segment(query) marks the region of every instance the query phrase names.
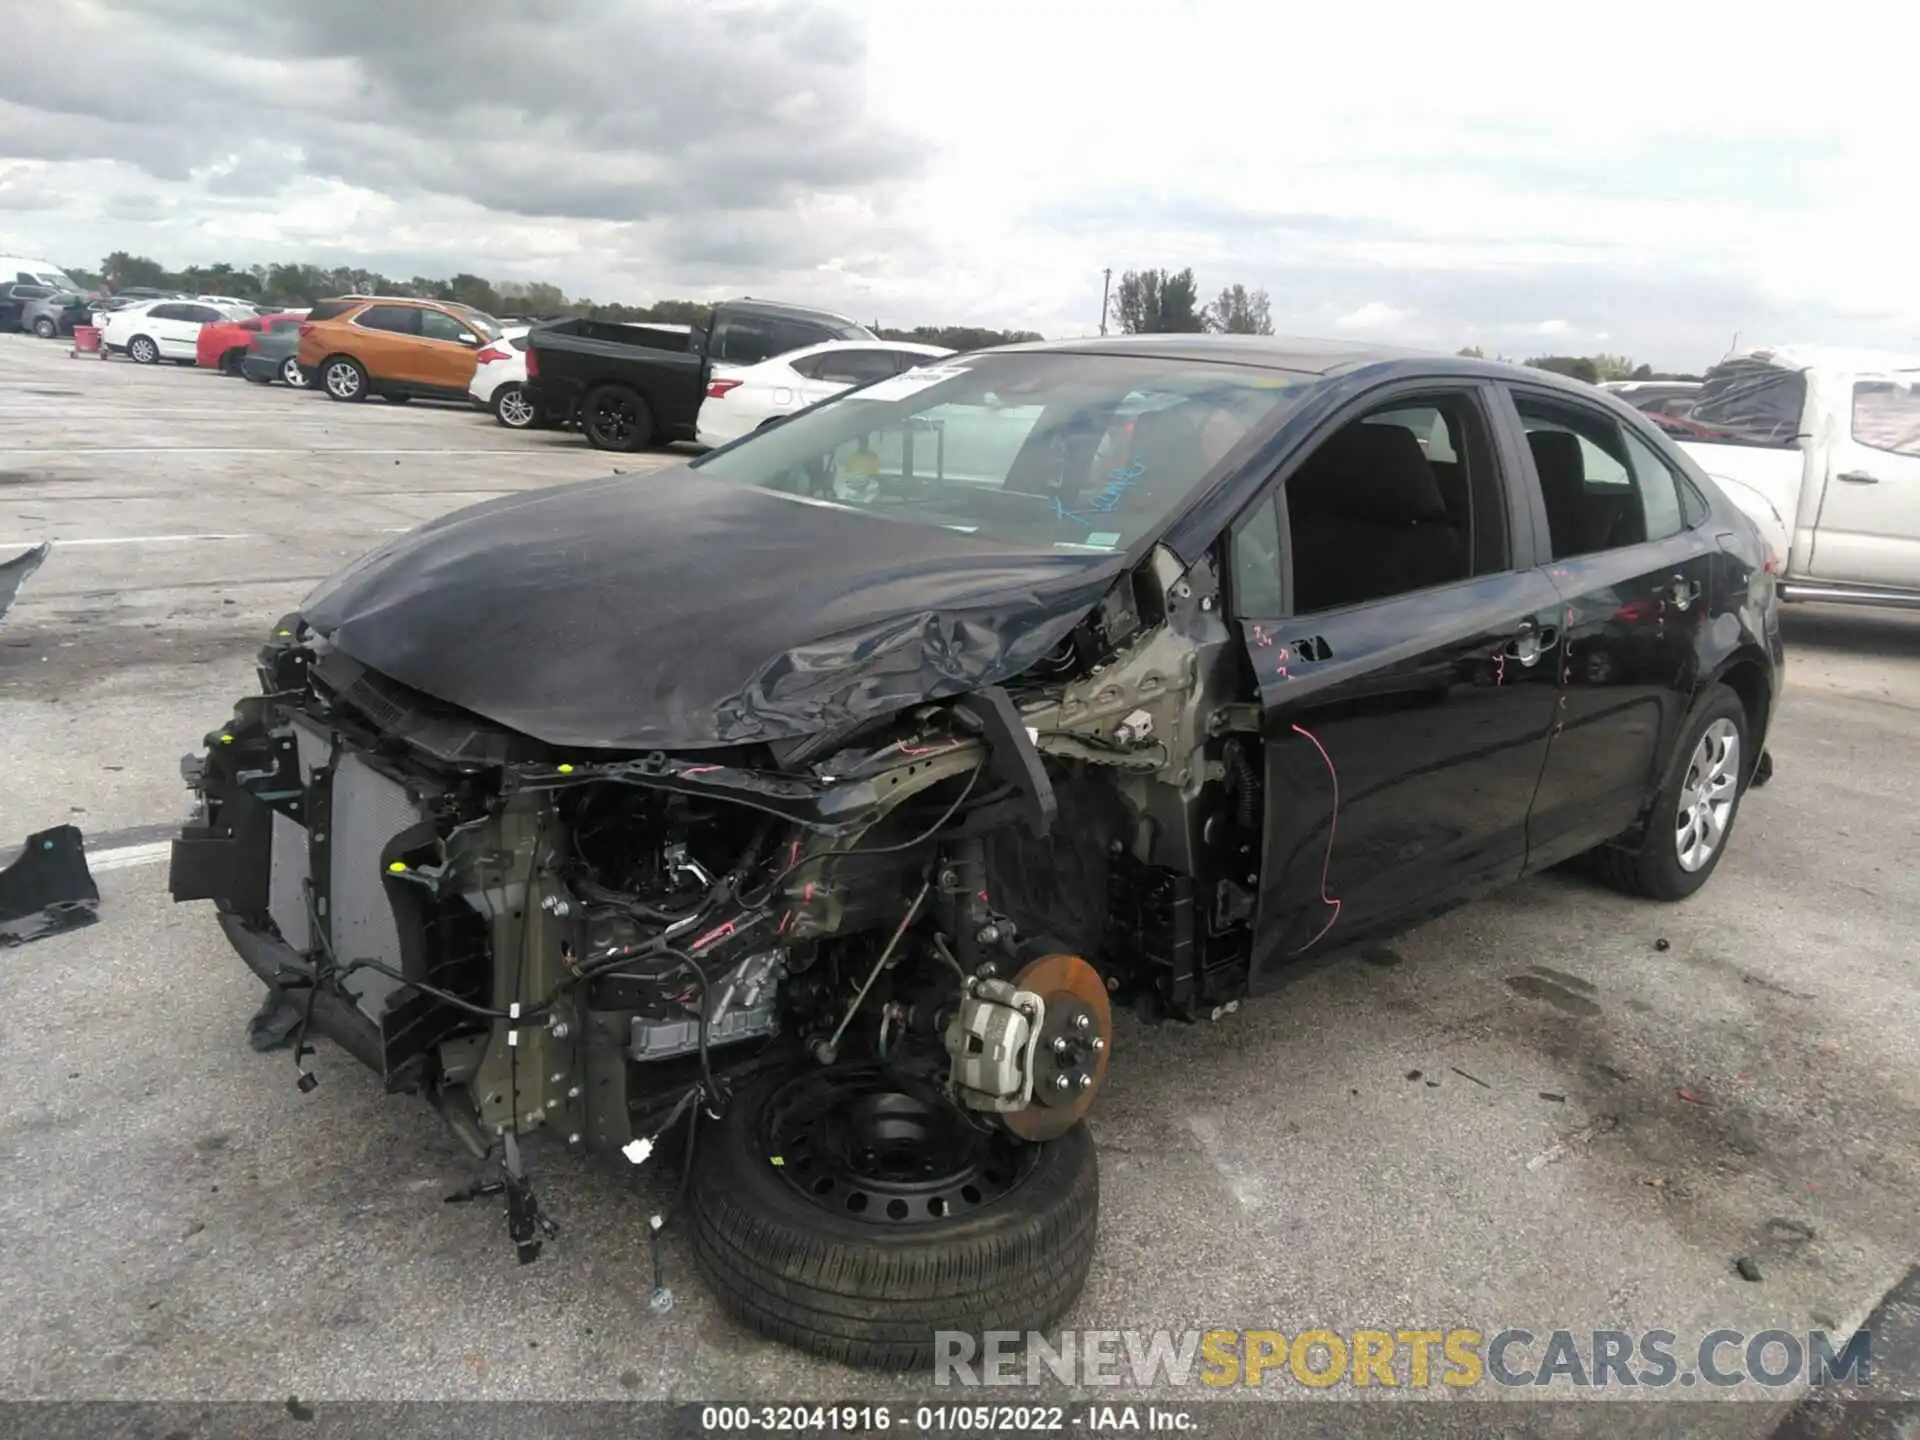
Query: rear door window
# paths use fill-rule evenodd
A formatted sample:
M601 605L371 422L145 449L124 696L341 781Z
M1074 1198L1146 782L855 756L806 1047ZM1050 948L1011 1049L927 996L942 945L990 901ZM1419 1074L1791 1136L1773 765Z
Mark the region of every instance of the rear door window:
M375 305L364 310L351 322L360 328L404 335L417 335L421 333L421 310L411 306Z
M890 352L875 349L857 348L826 352L815 358L814 377L824 382L856 385L890 377L899 371Z
M772 322L763 317L750 315L728 315L722 317L715 329L711 359L734 365L750 365L759 363L775 354Z
M190 307L179 303L163 303L151 307L146 313L150 319L167 321L184 320L189 318L188 312Z
M1627 432L1611 417L1570 401L1516 393L1514 401L1524 426L1547 515L1554 559L1564 559L1665 539L1686 528L1680 492L1673 470L1645 442Z
M776 355L830 341L836 338L830 327L812 322L782 318L774 321L772 327L772 342L774 349L769 353Z

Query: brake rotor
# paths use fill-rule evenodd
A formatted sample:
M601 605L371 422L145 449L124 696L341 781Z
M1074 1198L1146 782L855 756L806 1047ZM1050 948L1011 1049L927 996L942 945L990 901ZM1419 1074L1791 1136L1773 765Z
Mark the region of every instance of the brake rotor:
M1023 1109L1000 1115L1006 1128L1027 1141L1048 1141L1070 1130L1089 1110L1104 1078L1113 1039L1111 1010L1105 985L1094 967L1078 955L1060 953L1038 957L1021 970L1013 982L1018 989L1040 995L1045 1005L1040 1041L1034 1053L1033 1102Z

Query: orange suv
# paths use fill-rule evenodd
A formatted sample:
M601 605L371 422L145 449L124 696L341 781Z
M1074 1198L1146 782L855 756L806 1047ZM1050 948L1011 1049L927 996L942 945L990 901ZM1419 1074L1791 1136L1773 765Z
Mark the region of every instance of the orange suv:
M466 402L479 350L502 333L498 320L461 304L402 297L352 296L319 301L299 327L298 362L309 382L337 401L358 402L375 393L393 402L420 396Z

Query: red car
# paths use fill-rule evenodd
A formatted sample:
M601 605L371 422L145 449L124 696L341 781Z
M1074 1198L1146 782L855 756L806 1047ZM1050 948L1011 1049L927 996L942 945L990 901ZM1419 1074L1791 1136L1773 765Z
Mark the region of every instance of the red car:
M198 333L196 354L198 367L219 369L224 374L239 375L241 363L254 336L276 320L300 318L300 312L282 312L236 321L205 323Z

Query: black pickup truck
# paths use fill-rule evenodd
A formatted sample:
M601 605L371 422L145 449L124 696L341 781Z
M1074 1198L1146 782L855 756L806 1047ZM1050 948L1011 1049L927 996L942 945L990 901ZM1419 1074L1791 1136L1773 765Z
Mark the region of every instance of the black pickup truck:
M828 340L877 340L874 332L840 315L773 302L743 299L716 304L706 327L683 334L667 329L584 319L565 320L531 330L527 350L528 383L546 414L572 416L592 446L606 450L637 451L657 441L692 440L713 364L743 366Z

